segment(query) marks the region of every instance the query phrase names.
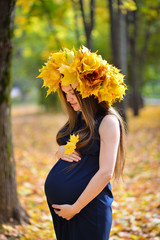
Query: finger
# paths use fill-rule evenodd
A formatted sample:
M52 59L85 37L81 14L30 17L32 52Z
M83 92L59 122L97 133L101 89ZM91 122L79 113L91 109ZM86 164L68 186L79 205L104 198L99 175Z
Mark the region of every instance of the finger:
M64 154L63 157L64 160L71 161L72 159L71 160L70 155L66 154Z
M69 158L73 160L74 161L79 161L81 158L73 153L69 155Z
M60 159L70 162L73 162L72 158L71 160L68 156L66 157L67 156L62 156L64 157Z
M60 213L54 209L55 214L59 216L60 217L62 217L58 214Z
M70 155L70 159L77 162L81 159L77 159L79 158L72 155Z
M65 157L64 159L71 162L76 161L76 162L80 160L80 159L77 158L77 155L76 157L71 154L71 155Z
M75 158L80 160L82 158L80 156L74 153L72 153L72 156L75 157Z
M64 218L59 212L54 209L55 213L60 217Z
M72 153L76 155L76 156L80 156L81 155L77 152L75 151Z
M54 212L58 214L59 216L59 211L58 210L54 208Z
M55 208L54 211L58 216L59 216L58 212Z
M61 209L61 205L56 204L52 204L52 207L59 209Z
M79 156L71 154L69 155L65 155L64 153L62 160L64 160L70 162L76 161L76 162L80 160L81 158Z

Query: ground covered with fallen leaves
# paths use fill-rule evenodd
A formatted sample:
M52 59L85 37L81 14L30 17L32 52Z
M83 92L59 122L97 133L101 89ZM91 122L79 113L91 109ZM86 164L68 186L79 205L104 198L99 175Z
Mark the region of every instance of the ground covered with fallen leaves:
M160 194L158 190L160 185L160 180L158 174L160 158L160 106L147 106L140 111L140 116L134 118L129 110L128 113L128 132L126 141L127 145L127 156L124 174L124 181L119 184L112 182L112 189L114 197L114 201L112 205L113 213L113 221L110 240L127 239L131 240L144 239L156 240L160 239L160 206L159 200ZM21 226L12 227L11 225L3 224L0 230L0 239L18 239L43 240L56 239L51 219L44 192L44 183L48 173L56 161L55 157L55 153L57 149L55 138L57 131L65 122L66 118L64 114L60 113L44 113L36 107L17 107L12 109L12 124L14 147L14 151L16 162L16 168L19 200L21 204L26 210L30 216L30 224L25 224Z

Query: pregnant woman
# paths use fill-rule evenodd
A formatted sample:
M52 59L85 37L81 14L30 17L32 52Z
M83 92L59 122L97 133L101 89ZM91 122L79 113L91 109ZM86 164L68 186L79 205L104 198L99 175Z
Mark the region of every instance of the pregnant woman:
M111 206L113 198L110 181L113 176L118 180L122 175L125 160L124 147L124 139L125 131L123 122L119 114L111 106L114 102L122 100L125 93L126 87L123 81L123 76L118 69L109 64L96 53L92 53L86 48L83 45L78 51L74 50L64 49L52 54L46 64L40 71L40 76L44 81L43 86L48 87L47 96L52 92L57 91L68 115L68 120L64 126L58 131L56 138L59 147L57 152L58 160L49 173L45 182L45 192L47 201L52 217L57 240L105 240L109 239L112 222L112 210Z

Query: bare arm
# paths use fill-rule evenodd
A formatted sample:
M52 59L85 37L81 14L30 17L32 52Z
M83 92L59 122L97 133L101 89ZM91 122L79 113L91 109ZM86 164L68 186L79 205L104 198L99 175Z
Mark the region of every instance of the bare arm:
M105 116L101 123L99 128L100 140L100 148L99 165L99 169L97 172L90 181L85 189L74 204L73 203L73 208L75 208L77 213L78 212L83 208L99 194L109 182L113 175L114 170L117 156L118 146L119 146L120 132L119 122L117 118L114 116L108 115L106 116Z

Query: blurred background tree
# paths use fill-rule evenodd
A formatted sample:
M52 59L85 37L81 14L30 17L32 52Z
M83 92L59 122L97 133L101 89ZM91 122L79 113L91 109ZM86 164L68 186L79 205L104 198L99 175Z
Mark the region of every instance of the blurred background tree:
M10 74L12 53L12 46L13 28L15 8L15 0L2 0L0 3L0 14L1 18L0 25L0 63L1 61L0 70L0 162L1 160L0 169L0 224L10 221L14 223L19 224L25 221L28 222L29 220L29 216L25 210L21 205L18 199L16 177L16 171L12 140L11 115L11 101L10 97L11 83L11 78Z
M134 115L139 115L139 110L144 104L142 95L146 93L146 86L149 84L153 84L151 75L145 73L150 69L151 65L154 66L154 72L156 73L159 68L157 64L157 58L158 60L157 52L160 52L158 44L158 29L160 25L160 5L159 1L146 1L143 0L139 1L135 1L138 10L128 12L127 17L127 22L128 44L129 51L128 58L128 79L130 87L130 105L133 110ZM159 76L157 76L157 83L160 81ZM153 96L151 92L148 96ZM157 35L157 38L154 36Z
M42 88L42 80L35 79L38 74L38 70L47 59L50 52L59 50L62 47L72 48L74 45L77 49L82 44L88 47L94 51L98 49L98 53L109 62L119 67L126 76L126 82L128 86L127 96L124 102L117 104L121 114L125 116L127 106L132 107L134 115L139 115L139 110L144 104L143 99L147 97L156 98L160 98L159 89L160 91L159 60L158 55L160 51L160 45L158 45L160 20L160 5L158 0L153 1L145 0L136 1L132 0L89 0L85 1L81 0L24 0L18 0L17 3L15 23L14 49L12 70L13 86L14 89L21 90L17 94L19 97L13 99L13 104L26 103L38 103L44 106L47 111L50 109L56 111L62 111L56 92L52 94L45 99L46 89Z

